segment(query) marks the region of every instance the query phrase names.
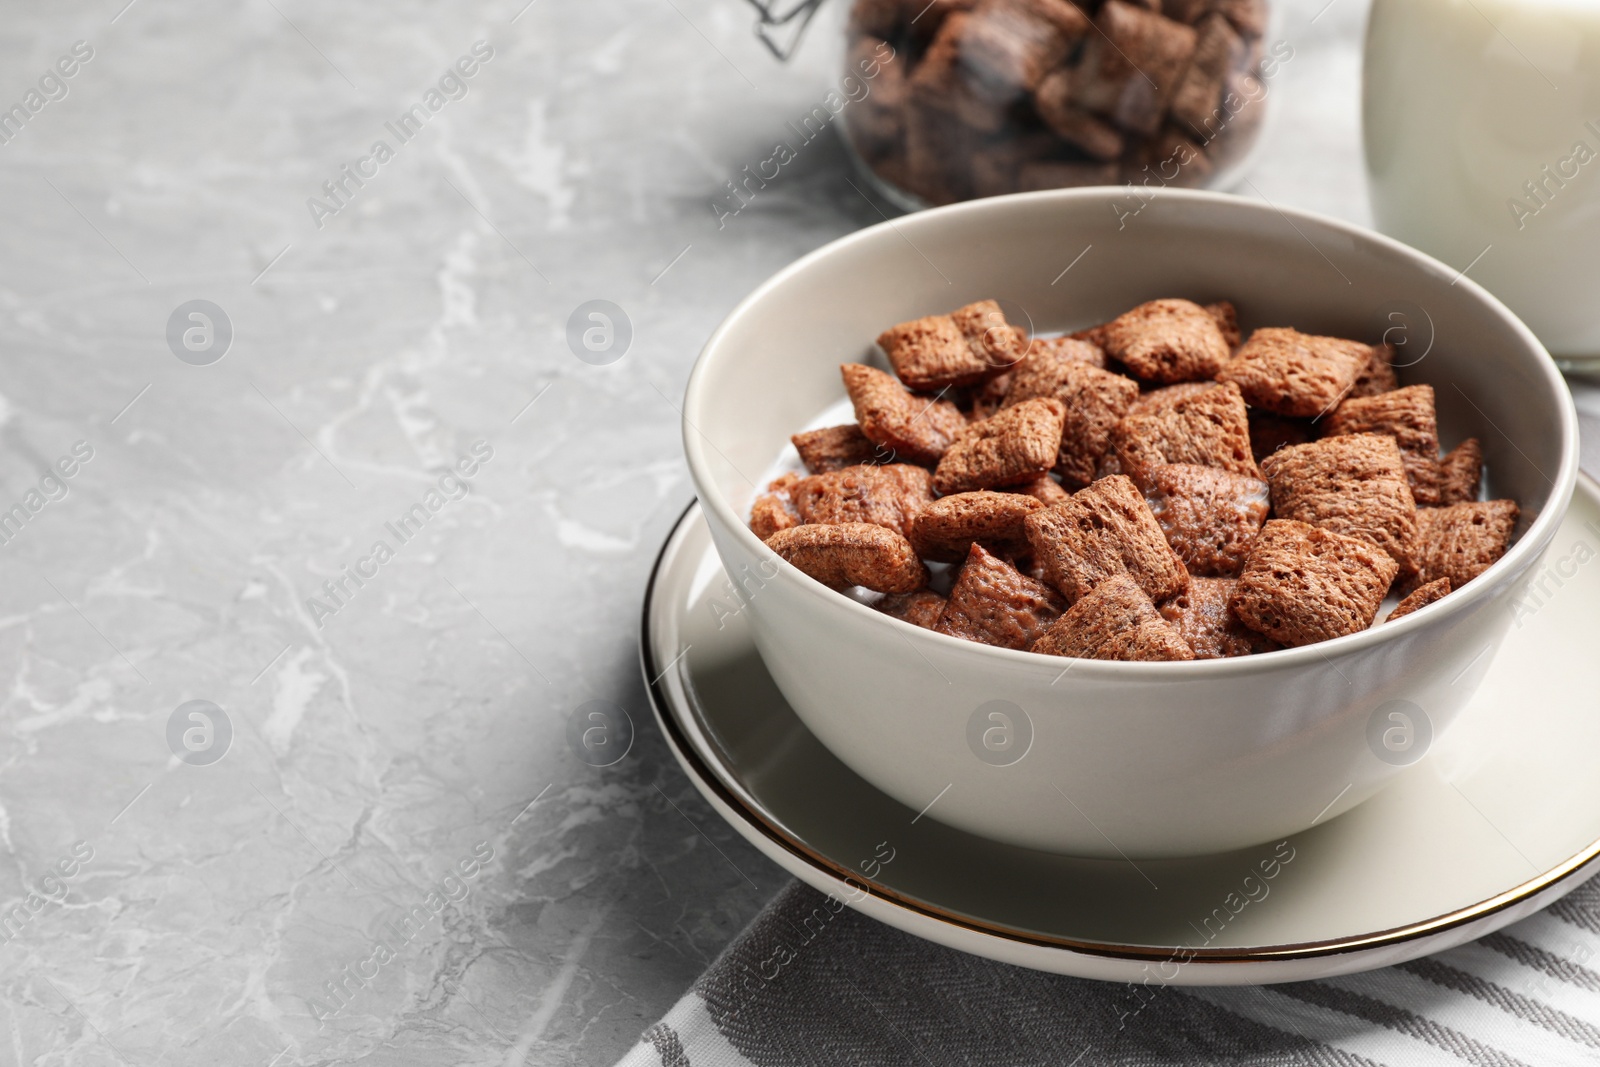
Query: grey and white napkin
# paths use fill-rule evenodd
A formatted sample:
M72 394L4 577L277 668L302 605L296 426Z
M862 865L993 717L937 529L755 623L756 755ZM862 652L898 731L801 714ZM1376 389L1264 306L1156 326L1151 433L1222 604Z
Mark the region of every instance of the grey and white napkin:
M840 1065L1028 1065L1146 1067L1205 1064L1232 1067L1559 1067L1600 1064L1600 885L1591 882L1537 915L1460 948L1365 974L1274 986L1200 988L1119 984L1055 976L982 959L929 943L882 925L797 882L783 891L621 1062L622 1067L836 1067Z

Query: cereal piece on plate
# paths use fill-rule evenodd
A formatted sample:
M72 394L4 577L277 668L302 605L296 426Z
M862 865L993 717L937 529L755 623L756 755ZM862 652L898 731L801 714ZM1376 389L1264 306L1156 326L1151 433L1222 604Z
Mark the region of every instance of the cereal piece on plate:
M1212 316L1230 349L1237 348L1242 339L1238 323L1236 307L1229 301L1224 300L1215 303L1204 305L1204 309Z
M887 330L877 338L898 378L910 389L929 391L977 383L1000 372L1021 358L1027 343L1021 331L1008 323L997 302L990 300L968 305L949 315L935 315L901 323Z
M1178 383L1149 390L1141 393L1127 411L1126 415L1140 415L1155 414L1170 410L1179 402L1211 389L1219 388L1219 383L1212 381L1194 381Z
M946 604L946 597L927 589L905 594L890 594L872 605L878 611L920 627L932 630L937 624Z
M1105 451L1112 429L1138 396L1138 385L1129 378L1101 370L1084 361L1059 355L1052 351L1033 352L1013 373L1013 385L1005 403L1007 407L1038 397L1054 397L1064 404L1065 414L1055 467L1067 487L1079 488L1093 481L1096 461ZM1069 342L1087 348L1085 342Z
M1040 474L1029 480L1006 487L1006 492L1023 494L1038 500L1047 506L1051 506L1069 499L1071 494L1047 474Z
M831 525L805 524L776 532L766 542L767 546L785 560L817 581L834 588L845 588L857 585L884 593L909 593L924 587L928 579L927 569L904 537L892 529L869 523L843 523Z
M1517 503L1511 500L1491 500L1462 503L1438 508L1421 509L1417 514L1417 533L1410 562L1414 572L1408 579L1406 590L1412 590L1443 577L1449 578L1453 589L1461 588L1504 555L1511 542L1520 513Z
M1289 328L1270 327L1255 330L1239 350L1216 374L1218 380L1238 384L1247 403L1282 415L1316 418L1331 410L1349 391L1370 360L1371 346L1345 339L1308 335Z
M861 430L866 437L889 451L888 459L925 465L936 464L955 437L967 426L966 418L950 401L914 396L891 375L863 364L843 364L841 373Z
M1467 438L1445 455L1440 462L1439 506L1476 501L1479 495L1483 469L1483 461L1480 443L1476 438Z
M996 553L1011 556L1027 554L1029 547L1023 525L1026 515L1045 507L1038 499L1020 493L980 490L943 497L925 506L917 516L908 535L921 559L954 563L965 560L973 543L980 542Z
M1394 621L1442 599L1452 591L1451 579L1447 577L1440 577L1417 588L1401 600L1384 621L1389 622Z
M1162 617L1139 584L1126 574L1115 574L1100 584L1060 616L1031 646L1031 651L1048 655L1104 660L1137 661L1194 660L1195 654L1176 628Z
M1214 13L1200 20L1196 27L1197 35L1193 57L1172 98L1171 113L1178 122L1193 133L1208 140L1213 131L1210 125L1220 108L1227 74L1239 65L1244 53L1244 44L1239 35L1222 15Z
M978 544L973 544L952 589L940 620L934 628L938 632L986 644L1015 649L1025 649L1065 609L1065 601L1055 589L1022 574L1009 564L995 557Z
M1138 378L1167 384L1213 378L1229 359L1231 350L1215 318L1204 308L1188 300L1162 299L1142 304L1101 327L1106 355L1123 363Z
M1249 430L1252 453L1258 464L1267 456L1287 446L1307 443L1317 438L1316 424L1308 419L1298 419L1257 410L1249 411Z
M1433 507L1439 500L1439 449L1433 387L1423 384L1409 386L1372 396L1346 398L1324 421L1324 434L1329 437L1363 433L1387 434L1397 441L1416 505Z
M933 485L942 495L1007 485L1031 479L1054 465L1059 447L1065 410L1060 401L1053 398L1035 398L1004 409L991 418L968 426L943 455L934 473Z
M1144 494L1169 544L1183 561L1191 575L1231 577L1239 573L1269 512L1269 489L1265 481L1216 468L1182 464L1169 464L1155 468Z
M1273 513L1277 518L1296 520L1365 540L1385 550L1396 562L1404 565L1417 530L1417 511L1395 438L1378 434L1353 434L1281 449L1262 462L1271 490Z
M1100 583L1117 574L1129 573L1152 600L1162 600L1184 589L1189 578L1183 564L1168 543L1141 493L1127 477L1118 475L1102 479L1075 493L1067 502L1029 514L1024 523L1028 541L1048 581L1075 602Z
M887 527L909 538L916 515L933 501L930 474L925 468L905 464L892 464L881 466L856 466L803 478L789 492L803 524L871 523Z
M854 423L802 432L791 436L791 440L808 472L816 474L839 470L848 467L877 462L881 457L878 447L863 434L859 425Z
M1247 627L1289 646L1300 646L1359 632L1370 627L1399 566L1390 556L1367 541L1290 519L1273 519L1265 525L1240 576L1229 606Z
M1082 106L1110 117L1126 130L1147 135L1155 133L1195 47L1195 29L1120 0L1107 0L1095 17L1095 29L1076 68L1075 95Z
M1193 651L1196 659L1230 658L1274 650L1280 647L1277 642L1244 626L1233 613L1229 603L1237 588L1237 581L1230 578L1192 577L1188 589L1159 606L1160 615L1173 625Z
M1253 477L1261 476L1250 447L1247 409L1237 387L1228 383L1222 387L1198 391L1190 397L1177 399L1152 414L1126 416L1112 430L1108 452L1115 452L1119 469L1141 485L1147 484L1153 468L1166 463L1182 463L1216 467Z
M1357 378L1348 395L1352 397L1373 396L1399 388L1398 379L1392 365L1396 347L1388 344L1379 344L1370 347L1367 363Z
M1093 158L1106 161L1116 160L1122 155L1125 142L1123 132L1111 123L1079 106L1074 98L1073 71L1072 67L1061 67L1045 77L1035 95L1035 105L1040 118L1059 137Z

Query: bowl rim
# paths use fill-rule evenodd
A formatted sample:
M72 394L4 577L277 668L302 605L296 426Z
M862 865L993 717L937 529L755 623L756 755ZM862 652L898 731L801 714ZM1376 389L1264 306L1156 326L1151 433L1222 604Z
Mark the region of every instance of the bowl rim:
M932 227L953 216L990 212L1025 201L1040 205L1103 201L1108 192L1122 187L1097 186L1013 194L967 201L883 221L839 237L798 258L766 279L735 306L707 339L690 371L681 411L683 444L692 480L702 504L756 555L765 553L779 564L779 577L794 575L805 594L869 625L888 626L907 640L932 642L932 647L959 656L976 655L1031 668L1064 660L1073 672L1103 679L1196 680L1275 669L1287 669L1356 654L1475 609L1506 576L1526 570L1545 549L1569 506L1579 469L1578 419L1572 396L1552 357L1525 323L1480 284L1429 255L1374 230L1314 212L1262 202L1227 193L1177 189L1150 190L1151 199L1184 202L1248 214L1275 213L1299 233L1296 221L1329 230L1399 259L1427 275L1449 279L1505 322L1532 353L1558 411L1561 461L1555 477L1537 471L1552 485L1547 503L1508 552L1459 591L1398 620L1330 640L1243 657L1184 661L1110 661L1056 656L980 644L933 631L890 616L818 582L766 548L706 474L709 462L704 447L722 453L699 428L710 369L727 334L738 322L794 276L847 248L881 238L886 232L907 241L900 227Z

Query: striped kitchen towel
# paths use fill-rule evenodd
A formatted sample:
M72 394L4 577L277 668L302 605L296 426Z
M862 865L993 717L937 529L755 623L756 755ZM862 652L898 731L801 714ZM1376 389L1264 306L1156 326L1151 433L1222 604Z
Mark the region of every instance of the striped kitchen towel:
M1056 976L978 958L918 939L871 920L797 882L783 891L621 1062L623 1067L787 1067L794 1065L1056 1065L1060 1067L1219 1065L1234 1067L1559 1067L1600 1062L1600 881L1596 879L1539 914L1480 940L1437 955L1360 975L1262 987L1186 988L1108 983Z

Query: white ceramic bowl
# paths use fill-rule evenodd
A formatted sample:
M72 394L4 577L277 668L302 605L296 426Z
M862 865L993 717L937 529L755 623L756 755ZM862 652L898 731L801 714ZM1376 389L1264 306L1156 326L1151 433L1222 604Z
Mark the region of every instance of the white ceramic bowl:
M685 452L720 558L737 583L758 649L780 689L809 729L854 771L919 814L1004 842L1077 855L1141 857L1211 853L1277 839L1355 807L1416 761L1459 712L1484 676L1569 502L1577 473L1577 421L1569 394L1549 356L1526 327L1484 290L1439 262L1382 236L1335 221L1227 195L1163 190L1132 215L1136 201L1113 189L1084 189L992 198L919 213L855 233L806 256L757 288L711 336L690 378L684 409ZM1083 328L1155 297L1235 300L1244 328L1285 324L1313 333L1407 341L1404 382L1433 384L1445 443L1473 434L1483 441L1491 496L1516 498L1525 513L1519 541L1489 571L1456 593L1408 618L1334 641L1240 659L1178 663L1124 663L1064 659L967 643L892 619L823 586L775 557L744 525L757 482L794 433L843 396L838 363L875 359L873 339L887 325L995 296L1023 309L1039 332Z

